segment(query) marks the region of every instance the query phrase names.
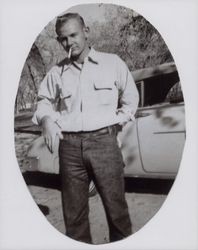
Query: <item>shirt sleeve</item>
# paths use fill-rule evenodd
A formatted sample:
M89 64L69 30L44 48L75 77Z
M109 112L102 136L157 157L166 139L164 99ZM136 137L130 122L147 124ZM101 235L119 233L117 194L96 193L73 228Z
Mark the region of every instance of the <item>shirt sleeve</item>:
M46 75L40 85L38 92L38 97L37 108L33 116L32 120L34 124L40 125L41 121L44 116L48 116L54 121L56 121L60 116L60 112L56 111L56 108L57 100L59 96L61 83L61 79L60 75L54 66Z
M136 85L131 73L128 68L126 64L118 57L117 58L117 83L119 91L119 107L117 111L120 122L124 122L133 121L135 120L135 114L138 106L139 100L139 93L138 93Z

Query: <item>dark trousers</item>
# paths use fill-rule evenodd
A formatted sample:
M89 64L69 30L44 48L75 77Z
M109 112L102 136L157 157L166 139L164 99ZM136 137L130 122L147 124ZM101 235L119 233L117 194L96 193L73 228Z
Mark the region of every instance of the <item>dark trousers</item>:
M88 201L89 183L92 178L101 197L105 210L109 227L109 237L111 242L125 238L131 234L131 224L124 192L124 187L123 164L121 152L117 144L116 133L112 130L108 130L102 134L101 131L82 133L69 133L64 134L64 139L60 141L59 153L60 161L60 170L62 186L62 197L63 211L66 228L66 235L76 240L84 242L91 243L90 227L88 217L89 212Z

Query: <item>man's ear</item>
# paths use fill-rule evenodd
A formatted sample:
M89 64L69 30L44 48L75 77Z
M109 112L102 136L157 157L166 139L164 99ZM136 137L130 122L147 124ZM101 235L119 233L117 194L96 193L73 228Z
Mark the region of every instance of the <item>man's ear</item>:
M86 39L89 37L90 29L89 27L85 27L83 28L84 30Z

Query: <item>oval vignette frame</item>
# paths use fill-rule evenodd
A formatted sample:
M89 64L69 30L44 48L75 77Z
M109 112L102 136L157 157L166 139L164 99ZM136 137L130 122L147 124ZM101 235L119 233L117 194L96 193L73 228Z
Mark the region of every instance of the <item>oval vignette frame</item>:
M17 148L16 149L19 165L20 166L27 185L35 186L42 186L43 185L44 188L52 188L53 190L53 195L59 196L60 186L56 184L53 184L58 182L58 176L57 175L47 175L47 174L43 174L42 173L31 172L31 169L23 169L22 164L21 162L23 161L23 164L30 164L30 160L26 158L26 153L27 151L24 151L24 149L26 150L29 147L30 140L32 142L32 138L31 139L25 136L24 137L22 136L23 143L22 147L24 148L22 153L20 150L17 152ZM30 60L29 65L33 62L30 59L32 59L31 56L37 57L35 59L37 61L38 64L38 68L42 68L42 65L43 65L43 71L39 72L41 75L39 75L39 77L37 77L37 80L38 82L36 84L37 87L39 84L44 74L49 70L50 67L55 64L55 62L53 58L50 58L50 56L46 54L45 63L44 64L39 58L40 51L36 51L36 49L34 47L32 47L32 50L30 51L30 54L28 56L26 63L23 70L26 72L26 70L28 70L28 60ZM50 213L49 207L42 204L38 204L42 212L44 213L44 215L49 215ZM49 30L46 31L49 32L50 29L53 35L52 36L54 40L53 25L54 20L48 24L45 28L46 30L48 26ZM48 43L49 46L57 48L60 46L55 41L46 42ZM40 199L39 197L35 197L35 192L33 187L30 188L30 192L33 195L36 202L36 199ZM141 67L133 69L134 66L133 64L129 65L130 71L139 70L141 69ZM19 121L26 122L28 120L29 123L29 116L25 115L25 117L21 116L23 118ZM127 180L127 185L128 185L128 193L131 192L130 181L129 179ZM63 225L59 225L60 227L56 229L62 232L64 231L64 226ZM99 240L97 238L98 236L94 239L100 241L94 244L106 243L106 242L101 242L103 240L99 237ZM171 187L172 183L171 184L167 182L167 190L166 191L162 190L162 192L165 192L166 194L167 190ZM62 51L60 47L60 54L57 56L56 60L61 58ZM109 48L106 45L108 44L108 41L107 40L105 46L106 46L105 49L109 49L110 50L112 49L112 45ZM80 6L76 6L68 10L75 10L76 7L79 10ZM148 180L145 180L145 178L142 183L147 183L147 185L150 185L149 182L147 182ZM63 219L61 218L61 210L59 215L57 215L60 221ZM143 68L156 67L148 64L146 67L143 67ZM17 98L19 98L19 101L20 101L20 91L18 91ZM137 225L137 231L143 227L139 225ZM155 213L150 215L149 221L154 216ZM17 128L18 124L17 124L17 119L15 123L15 130ZM138 186L138 183L136 184L137 186L138 192L141 193L141 187L139 191ZM139 65L141 64L141 60L138 62L138 58L136 64ZM99 215L98 216L104 216L102 212L99 212ZM27 109L30 109L30 107L27 104L27 101L25 106L28 107ZM39 34L40 37L37 37L37 41L41 38L41 34ZM34 139L37 137L37 134L34 133ZM15 108L17 112L17 108L16 107L18 105L16 100L16 105ZM159 185L156 180L153 181L155 183L156 182L156 185ZM93 230L97 230L98 229L93 226ZM30 74L29 77L34 77L35 76ZM127 11L132 11L127 8L124 8L124 9L127 9ZM122 50L119 51L122 57ZM19 87L23 85L21 81ZM166 59L163 63L167 63ZM157 31L155 31L157 34L160 34ZM165 43L163 44L165 48L166 46ZM169 51L168 51L172 59L172 57ZM111 5L111 6L115 6L116 9L116 5ZM93 22L93 20L90 21L90 23ZM110 52L116 52L116 51L110 51ZM16 137L16 143L17 143L17 137ZM51 183L51 186L49 186L49 183ZM60 206L60 202L58 202L58 204ZM150 188L151 188L152 191L152 184ZM40 33L44 32L45 33L45 30ZM138 215L136 215L138 220ZM144 56L148 56L148 54ZM161 205L163 204L163 200ZM87 9L88 5L86 6ZM42 35L45 36L46 34ZM49 221L51 220L48 218ZM85 6L84 4L82 6ZM105 4L103 6L108 4ZM168 64L170 61L168 61ZM144 108L144 106L141 107ZM36 107L33 107L33 109ZM130 206L129 206L129 209L130 209ZM53 225L53 223L50 222ZM158 209L162 206L159 207ZM140 227L139 229L138 226ZM94 37L92 39L94 39ZM29 90L31 90L31 88ZM170 122L170 120L168 122Z

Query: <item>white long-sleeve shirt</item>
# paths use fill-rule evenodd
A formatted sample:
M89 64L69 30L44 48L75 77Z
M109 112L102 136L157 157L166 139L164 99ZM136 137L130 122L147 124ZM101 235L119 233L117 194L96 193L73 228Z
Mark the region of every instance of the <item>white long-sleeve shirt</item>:
M62 131L72 132L81 131L89 131L98 129L115 124L126 121L134 120L134 115L138 106L139 96L133 78L126 65L117 55L99 52L97 52L92 47L88 55L85 59L83 65L79 65L75 62L70 61L62 65L56 65L49 71L41 83L38 94L38 103L37 108L32 121L38 125L44 116L49 116L61 127Z

